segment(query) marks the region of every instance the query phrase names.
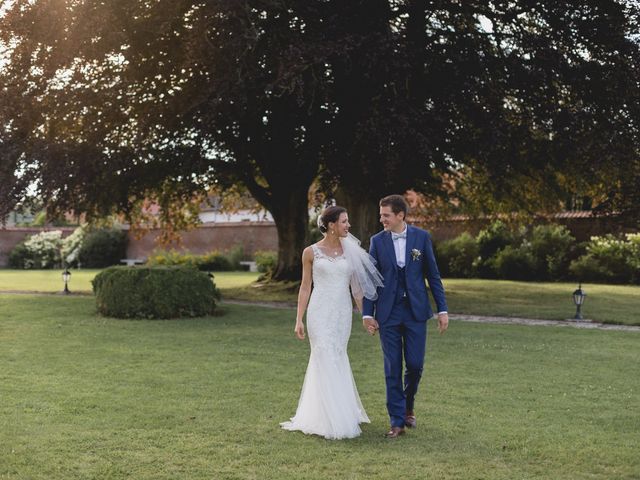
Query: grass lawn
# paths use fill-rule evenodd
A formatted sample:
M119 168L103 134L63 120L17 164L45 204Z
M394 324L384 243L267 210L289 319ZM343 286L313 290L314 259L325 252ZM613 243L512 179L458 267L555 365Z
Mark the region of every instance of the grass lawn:
M0 269L0 291L13 291L20 290L24 291L53 292L63 291L64 285L62 279L61 270L22 270ZM214 272L216 285L222 288L233 288L247 285L256 280L260 274L247 272ZM94 269L83 269L79 270L71 270L71 279L68 288L73 292L91 293L92 289L91 281L100 270Z
M575 313L575 307L572 300L572 292L578 287L574 283L548 283L507 281L476 279L445 279L443 282L446 290L449 311L453 313L495 316L503 316L560 320L572 318ZM640 325L640 286L630 286L591 284L583 284L583 289L588 295L583 309L584 317L599 322ZM224 289L222 294L227 298L263 301L268 299L295 303L297 299L297 289L291 284L262 285L255 284Z
M444 279L450 313L518 317L562 320L573 317L575 310L571 295L577 286L571 283L546 283L505 281L474 279ZM582 287L587 293L587 298L583 311L586 318L600 322L640 325L640 286L586 284ZM297 283L254 284L260 274L247 272L219 272L215 274L215 283L221 290L224 298L258 301L280 301L293 303L297 302ZM11 270L0 270L0 291L23 290L54 292L62 290L63 285L60 271L43 270L37 271ZM74 292L91 292L91 281L100 270L72 270L70 289Z
M423 384L416 403L419 428L392 442L381 437L387 426L382 359L378 341L355 327L350 344L350 358L362 400L372 421L357 440L333 441L280 430L278 424L294 413L308 357L308 343L297 341L292 334L294 311L224 304L224 315L195 319L160 321L111 319L95 316L93 298L2 294L0 302L0 479L320 479L542 479L637 479L640 468L640 376L636 373L640 357L640 333L453 322L447 335L439 336L431 324Z

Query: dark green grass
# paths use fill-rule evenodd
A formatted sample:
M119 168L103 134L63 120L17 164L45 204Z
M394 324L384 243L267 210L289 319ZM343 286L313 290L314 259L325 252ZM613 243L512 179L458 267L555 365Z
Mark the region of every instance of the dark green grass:
M393 442L381 437L388 425L384 405L384 379L378 338L366 336L356 321L350 344L350 358L362 400L372 421L357 440L335 441L280 430L277 424L294 414L308 358L308 343L293 338L293 311L226 305L222 316L170 321L116 320L95 316L92 297L48 297L4 294L0 298L0 479L354 479L392 478L425 479L637 479L640 471L640 379L636 369L640 358L640 333L593 331L564 328L490 325L453 322L447 335L439 336L431 324L424 380L416 406L420 428Z

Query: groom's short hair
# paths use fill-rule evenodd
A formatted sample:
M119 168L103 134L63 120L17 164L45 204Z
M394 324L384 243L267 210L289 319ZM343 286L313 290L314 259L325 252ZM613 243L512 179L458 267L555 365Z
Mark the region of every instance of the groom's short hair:
M389 206L393 212L396 215L403 211L404 217L406 219L408 213L409 207L403 196L395 194L384 197L380 201L378 206Z

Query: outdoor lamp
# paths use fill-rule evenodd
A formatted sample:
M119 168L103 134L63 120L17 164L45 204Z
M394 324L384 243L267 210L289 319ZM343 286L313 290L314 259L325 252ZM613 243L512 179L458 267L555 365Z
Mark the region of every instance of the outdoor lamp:
M62 274L62 276L64 283L64 288L63 293L65 294L69 294L70 292L68 288L68 283L70 279L71 273L68 269L68 268L65 267L65 269Z
M586 297L586 293L582 290L580 282L578 289L573 292L573 300L576 307L576 313L573 319L580 320L584 319L581 313L581 307L584 302Z

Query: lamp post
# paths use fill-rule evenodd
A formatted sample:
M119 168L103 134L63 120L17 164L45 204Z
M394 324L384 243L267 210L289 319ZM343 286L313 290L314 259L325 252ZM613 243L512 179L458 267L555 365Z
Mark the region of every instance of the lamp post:
M576 313L574 317L575 320L584 320L581 312L581 307L584 302L586 297L586 293L582 290L580 282L578 289L573 292L573 300L576 307Z
M65 269L62 274L62 276L64 283L64 289L62 293L66 294L70 294L71 293L69 289L68 288L68 283L70 279L71 273L66 266Z

